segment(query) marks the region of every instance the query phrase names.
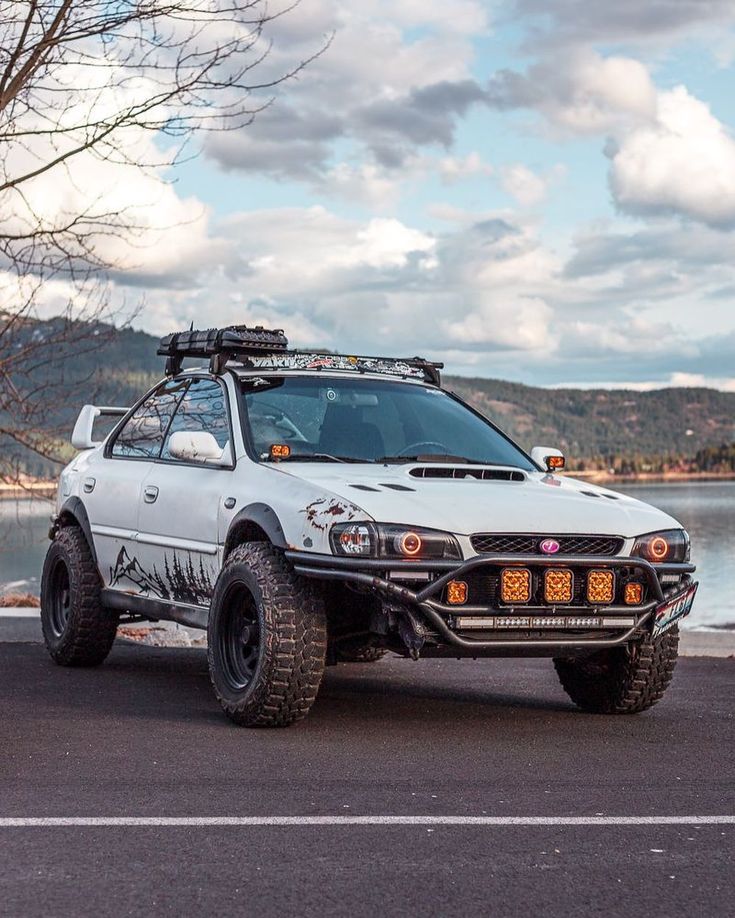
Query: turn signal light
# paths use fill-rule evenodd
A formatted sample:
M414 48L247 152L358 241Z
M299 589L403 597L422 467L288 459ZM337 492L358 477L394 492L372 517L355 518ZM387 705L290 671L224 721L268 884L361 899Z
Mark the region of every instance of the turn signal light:
M588 575L587 582L587 600L591 603L612 603L614 599L615 587L615 579L612 571L604 570L591 570Z
M286 444L272 444L269 451L271 459L279 459L288 458L291 454L291 447Z
M529 570L525 568L507 568L502 570L501 577L501 598L504 603L525 603L530 600L531 592L531 574Z
M565 465L565 457L562 456L553 455L546 457L547 471L556 471L564 469Z
M573 596L573 575L571 570L565 569L550 569L546 570L544 577L544 596L547 603L571 603Z
M447 584L447 600L449 604L456 605L460 605L466 603L468 594L468 587L466 582L453 580Z
M634 582L629 582L625 584L624 593L624 600L626 604L634 605L638 605L642 602L643 594L643 588L642 584Z

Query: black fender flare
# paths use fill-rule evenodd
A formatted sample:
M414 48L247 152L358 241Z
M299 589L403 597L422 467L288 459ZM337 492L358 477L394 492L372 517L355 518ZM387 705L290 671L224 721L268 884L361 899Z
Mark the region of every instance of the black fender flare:
M77 496L72 496L65 501L54 521L53 532L72 521L81 528L89 546L95 565L99 567L94 541L88 515L85 507L81 499Z
M284 549L288 548L283 528L275 511L268 504L256 502L241 509L233 518L230 523L225 540L224 549L225 558L234 545L238 531L247 532L248 526L254 526L263 531L270 542L277 548Z

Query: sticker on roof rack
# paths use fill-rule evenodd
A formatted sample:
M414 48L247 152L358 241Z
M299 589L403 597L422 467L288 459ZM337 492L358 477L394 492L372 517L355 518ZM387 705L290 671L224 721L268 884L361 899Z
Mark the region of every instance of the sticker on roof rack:
M365 372L421 379L425 377L425 370L419 366L413 366L405 361L386 358L360 357L341 355L300 353L284 354L271 353L267 355L252 355L242 362L249 368L307 370L320 370L324 369L350 371L361 373Z

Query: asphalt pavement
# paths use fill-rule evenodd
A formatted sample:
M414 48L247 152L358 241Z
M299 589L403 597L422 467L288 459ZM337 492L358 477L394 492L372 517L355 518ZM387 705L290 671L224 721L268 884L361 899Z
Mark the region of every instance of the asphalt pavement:
M735 778L734 737L735 659L682 658L666 698L645 715L603 718L577 712L559 686L549 660L411 661L388 658L376 664L329 668L318 700L307 721L286 730L239 730L224 719L209 687L204 650L149 647L118 641L105 665L93 671L57 668L16 620L13 643L10 622L0 624L0 915L188 915L528 915L732 915L735 890ZM63 825L30 824L40 816L67 822Z

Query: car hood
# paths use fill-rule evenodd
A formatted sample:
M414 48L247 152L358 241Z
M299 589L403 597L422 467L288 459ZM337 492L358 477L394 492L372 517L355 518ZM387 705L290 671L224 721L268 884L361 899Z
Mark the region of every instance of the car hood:
M417 466L293 463L281 465L280 470L344 499L361 508L373 520L446 530L459 535L469 535L476 532L566 534L593 533L631 538L651 531L681 527L675 519L652 506L622 494L570 478L541 473L523 473L523 481L481 480L472 477L445 479L423 479L412 476L410 471L420 468L438 469L438 465ZM458 470L477 470L480 466L461 466Z

